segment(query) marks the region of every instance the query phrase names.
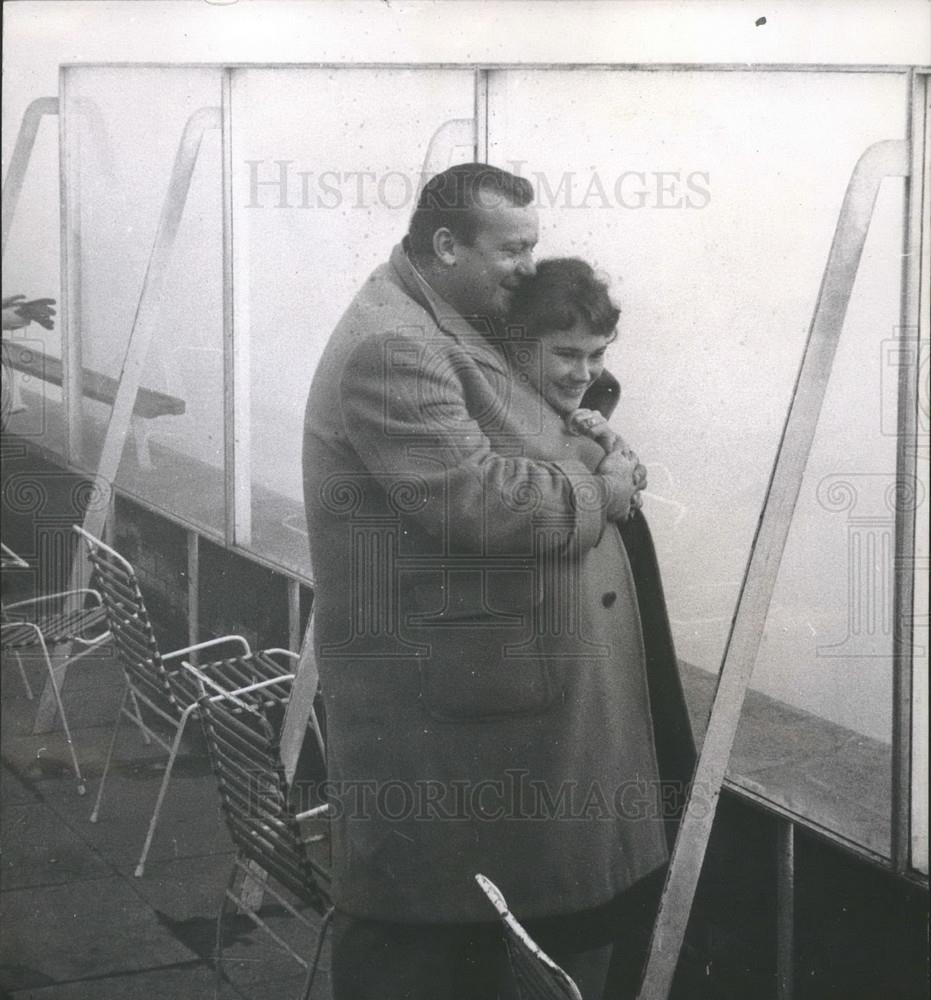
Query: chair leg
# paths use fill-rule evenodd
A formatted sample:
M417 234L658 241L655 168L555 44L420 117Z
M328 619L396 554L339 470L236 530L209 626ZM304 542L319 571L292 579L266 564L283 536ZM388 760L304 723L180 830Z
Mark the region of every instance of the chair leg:
M130 689L130 696L134 713L137 719L142 720L140 709L136 695L134 691ZM141 729L144 743L147 746L152 744L152 738L147 727L142 723L139 728Z
M226 914L228 902L228 893L231 892L237 876L237 866L234 862L229 879L225 887L216 926L215 961L215 983L214 1000L219 1000L221 983L223 979L222 961L224 948L223 933L223 922Z
M152 842L174 764L180 747L181 741L188 719L197 706L196 701L182 713L171 749L163 778L160 787L156 803L140 858L134 873L135 877L143 877L145 862Z
M27 697L30 701L34 700L34 694L31 688L20 654L14 651L13 652Z
M101 778L94 807L90 817L90 822L94 823L98 821L100 808L104 790L118 733L122 720L129 687L128 683L125 683L120 703L117 713L114 728L112 733L104 768Z
M310 1000L311 994L316 973L319 963L326 934L336 909L332 906L327 909L322 918L319 926L316 946L312 961L309 967L301 1000Z
M41 632L37 629L37 639L44 658L53 694L61 722L65 738L72 761L74 771L77 781L78 794L83 796L86 792L86 786L81 772L62 701L58 683L49 652Z

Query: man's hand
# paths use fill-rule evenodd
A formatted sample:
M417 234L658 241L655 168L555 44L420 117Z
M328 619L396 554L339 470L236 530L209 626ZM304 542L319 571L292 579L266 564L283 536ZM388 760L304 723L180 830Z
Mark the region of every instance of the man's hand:
M596 473L603 476L608 494L608 502L606 514L608 520L617 521L627 520L638 496L639 490L635 479L636 461L631 459L628 454L618 449L607 454L596 469Z
M52 318L55 314L55 300L51 298L45 298L27 301L24 294L2 299L2 323L3 329L19 329L34 321L49 331L53 328L54 322Z

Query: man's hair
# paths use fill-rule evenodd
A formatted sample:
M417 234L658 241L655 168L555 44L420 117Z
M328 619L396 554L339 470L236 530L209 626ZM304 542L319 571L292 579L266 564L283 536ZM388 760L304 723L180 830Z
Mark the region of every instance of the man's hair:
M527 336L534 337L548 331L571 329L580 320L585 322L594 334L611 338L615 336L620 310L610 298L607 281L601 279L589 264L578 258L553 258L537 262L535 275L522 281L515 295L509 318L509 325L523 327Z
M533 200L533 188L528 180L488 164L480 163L468 163L452 167L432 177L423 188L410 222L408 236L410 252L421 259L433 256L433 237L438 229L447 228L458 241L468 246L473 245L480 223L479 210L492 209L503 204L518 207L526 207Z

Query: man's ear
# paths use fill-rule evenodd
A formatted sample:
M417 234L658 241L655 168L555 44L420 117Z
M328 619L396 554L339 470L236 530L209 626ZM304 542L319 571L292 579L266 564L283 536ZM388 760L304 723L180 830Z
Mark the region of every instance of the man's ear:
M447 228L443 227L436 230L433 237L433 246L434 252L439 261L447 266L454 266L456 262L456 240L452 232Z

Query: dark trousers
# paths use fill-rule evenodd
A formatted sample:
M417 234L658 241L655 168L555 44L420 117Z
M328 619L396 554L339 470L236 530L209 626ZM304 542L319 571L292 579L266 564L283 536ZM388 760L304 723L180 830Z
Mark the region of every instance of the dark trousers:
M332 970L333 1000L510 1000L513 996L501 925L495 922L476 924L406 924L360 919L338 911L332 927ZM614 952L608 977L607 995L619 998L635 997L662 884L662 873L655 873L618 897L608 906L587 914L524 921L527 931L547 954L573 975L575 965L581 967L588 954L614 942Z

